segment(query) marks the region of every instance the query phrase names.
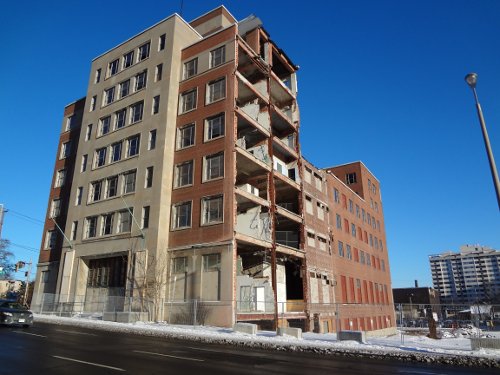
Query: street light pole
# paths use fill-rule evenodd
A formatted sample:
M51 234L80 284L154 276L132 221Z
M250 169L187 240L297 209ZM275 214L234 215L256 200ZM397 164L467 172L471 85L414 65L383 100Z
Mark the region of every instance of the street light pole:
M497 203L500 211L500 187L499 178L495 162L490 143L484 119L481 107L478 98L476 90L477 77L478 77L476 73L470 73L466 75L465 80L469 86L472 90L474 95L476 106L477 111L481 127L483 138L489 161L490 168L496 193L497 199Z

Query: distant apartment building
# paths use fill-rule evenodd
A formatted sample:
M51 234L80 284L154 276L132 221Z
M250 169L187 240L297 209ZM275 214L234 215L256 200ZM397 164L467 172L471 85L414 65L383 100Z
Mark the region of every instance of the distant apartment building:
M135 306L127 306L127 297L140 298L145 287L157 289L161 302L200 300L210 302L209 323L228 327L236 321L258 322L262 327L280 324L331 333L340 328L374 330L395 327L379 181L360 162L319 170L302 158L298 141L300 121L297 100L297 67L270 37L258 18L253 15L239 22L222 6L189 22L174 14L93 60L86 98L65 109L60 149L71 139L71 146L58 154L40 254L34 300L35 307L50 299L54 303L84 307L114 296L113 310L131 311ZM66 170L65 194L56 185L59 170ZM164 304L163 315L173 304ZM62 230L53 230L56 222Z
M431 255L429 258L434 288L439 292L441 303L454 304L495 303L500 303L500 251L485 246L475 245L465 245L460 247L460 252L456 253L450 251L435 255Z

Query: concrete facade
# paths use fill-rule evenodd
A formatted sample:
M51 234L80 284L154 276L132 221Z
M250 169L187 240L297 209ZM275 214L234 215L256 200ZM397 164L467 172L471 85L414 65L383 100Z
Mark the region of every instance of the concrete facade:
M45 294L51 293L58 303L77 303L87 308L103 298L120 297L144 298L162 304L157 319L172 315L174 304L197 300L210 305L209 324L232 327L235 322L253 322L262 327L283 326L330 331L338 329L382 329L393 325L392 297L386 293L390 283L380 192L371 189L379 183L361 162L319 170L301 157L298 141L300 122L297 100L297 67L272 40L257 17L251 16L239 22L222 6L188 23L176 14L167 18L93 60L80 129L73 152L74 173L62 228L68 240L57 242L55 259L50 259L43 245L40 253L34 301L40 305ZM351 239L373 257L373 266L360 266L354 261L346 262L335 255L334 246L350 234L335 230L336 213L359 225L361 235ZM346 207L335 200L333 189L370 213L370 220L350 218ZM346 284L366 274L365 293L343 294ZM347 186L344 173L358 173L359 182ZM343 307L341 323L338 304L363 303L359 310ZM306 169L320 177L320 185L307 176ZM112 305L113 310L131 308L121 303ZM307 240L308 234L314 236L314 243Z
M465 245L460 247L459 253L449 252L429 256L430 265L434 288L439 292L441 304L464 304L468 305L478 303L500 303L500 251L485 246L475 245Z

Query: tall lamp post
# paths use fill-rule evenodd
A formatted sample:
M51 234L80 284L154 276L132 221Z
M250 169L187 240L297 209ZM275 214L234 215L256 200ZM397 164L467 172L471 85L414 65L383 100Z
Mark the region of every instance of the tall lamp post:
M466 75L465 80L469 86L472 90L474 95L476 106L477 111L481 127L483 137L489 161L490 168L496 192L498 206L500 211L500 187L499 178L497 170L488 135L482 111L478 98L476 90L476 86L478 75L475 73L470 73Z

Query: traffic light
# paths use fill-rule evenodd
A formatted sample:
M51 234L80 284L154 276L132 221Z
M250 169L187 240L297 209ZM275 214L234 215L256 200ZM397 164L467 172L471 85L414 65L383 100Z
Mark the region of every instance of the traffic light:
M20 271L18 270L24 267L25 266L25 262L21 261L18 261L15 265L15 272L16 272Z

